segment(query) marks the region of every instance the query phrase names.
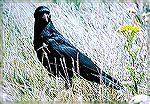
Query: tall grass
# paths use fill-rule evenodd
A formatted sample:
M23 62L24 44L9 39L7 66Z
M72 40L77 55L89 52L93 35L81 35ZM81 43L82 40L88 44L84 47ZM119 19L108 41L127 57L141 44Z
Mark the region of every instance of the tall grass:
M56 103L65 102L72 103L95 102L107 103L112 102L116 103L125 102L131 98L132 94L128 91L122 95L114 90L109 88L102 84L100 85L90 82L75 74L72 80L73 83L70 89L66 90L65 87L65 83L62 78L48 75L48 72L42 65L39 61L33 48L33 34L34 20L33 15L34 11L38 6L43 5L50 7L50 12L52 16L52 20L57 30L70 40L72 44L94 61L100 68L119 80L125 85L130 84L130 78L128 73L124 66L128 59L124 49L124 38L117 32L119 28L124 24L128 24L133 22L132 16L129 16L127 8L131 7L136 8L136 5L133 3L94 3L90 2L88 3L81 3L79 9L76 9L76 6L72 3L68 4L66 3L60 3L56 4L52 3L3 3L3 18L2 22L3 26L3 33L2 37L3 43L3 56L2 85L3 101L41 101L46 102L48 101ZM139 41L144 44L143 49L140 54L139 61L142 63L139 67L140 71L145 71L147 66L144 66L147 61L145 58L147 51L146 43L147 35L146 30L142 29L142 30L139 34ZM147 87L145 79L141 85L139 90L146 94Z

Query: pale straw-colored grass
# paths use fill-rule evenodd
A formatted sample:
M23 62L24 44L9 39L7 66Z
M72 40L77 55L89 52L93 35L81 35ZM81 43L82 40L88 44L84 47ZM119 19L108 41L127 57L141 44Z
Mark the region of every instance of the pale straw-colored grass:
M38 60L35 52L33 48L34 23L34 19L33 14L35 9L40 5L44 5L49 7L53 22L57 30L70 40L72 44L94 61L100 68L119 80L125 85L125 84L130 82L129 74L127 72L124 67L127 61L128 57L125 52L124 47L124 38L117 32L120 27L124 24L129 24L133 22L132 18L129 16L127 8L131 7L136 8L136 5L132 3L101 3L95 2L81 3L79 8L75 7L74 3L68 4L64 2L56 4L52 3L3 3L3 18L2 22L3 26L3 53L2 88L2 92L3 100L14 101L42 101L41 104L48 101L56 103L61 103L63 102L72 103L97 102L102 103L116 102L114 103L124 102L132 97L129 91L122 95L114 90L106 87L104 84L99 85L95 83L89 82L84 79L80 77L75 73L73 80L73 84L71 88L67 90L65 88L65 83L62 78L59 77L49 76L47 71ZM144 45L139 60L143 65L148 61L144 59L144 55L146 55L147 51L146 43L147 35L146 31L143 28L138 37ZM146 79L142 84L141 89L146 94ZM143 70L146 70L146 66L141 66Z

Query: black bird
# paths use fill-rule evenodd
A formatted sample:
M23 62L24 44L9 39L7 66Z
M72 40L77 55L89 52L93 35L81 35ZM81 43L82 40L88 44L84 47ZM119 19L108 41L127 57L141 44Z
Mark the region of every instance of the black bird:
M82 53L76 48L66 39L63 36L63 35L56 30L51 20L50 10L47 7L43 6L39 6L35 11L34 16L35 20L34 29L34 48L37 53L37 57L48 70L49 71L55 75L57 75L59 72L65 79L67 75L70 80L73 76L73 72L72 67L74 67L74 71L79 74L84 78L90 81L98 83L101 81L106 85L111 87L117 90L121 90L124 89L123 85L117 80L113 78L100 69L97 65L92 62L90 58L89 58L84 54ZM43 57L43 53L46 53L45 57ZM80 64L78 65L77 66L77 61ZM63 60L64 58L65 62L61 60ZM56 66L55 62L56 64L57 62L57 68ZM66 64L66 68L65 69L64 68ZM65 73L65 70L66 69L67 70ZM64 64L64 67L61 66L63 66ZM78 70L79 68L79 72ZM67 74L68 72L68 76Z

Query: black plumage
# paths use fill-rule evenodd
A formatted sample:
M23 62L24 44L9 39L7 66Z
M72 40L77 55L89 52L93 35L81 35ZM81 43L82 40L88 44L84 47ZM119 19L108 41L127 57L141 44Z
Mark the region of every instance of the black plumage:
M47 69L55 75L57 75L59 72L65 78L66 78L66 74L63 69L62 64L64 65L66 62L67 71L70 81L73 76L73 72L72 68L73 66L75 70L74 71L78 73L84 78L90 81L97 82L95 83L100 83L100 80L104 82L106 85L114 88L118 90L124 89L121 83L107 74L103 71L95 64L91 61L91 59L81 52L75 47L66 39L63 36L63 35L56 30L51 20L50 13L48 8L44 6L41 6L37 8L34 14L35 19L34 32L34 49L36 50L38 59L40 60ZM48 21L44 21L46 20L41 17L44 15L45 12L48 16ZM47 54L47 59L46 57L42 58L44 52ZM77 60L79 64L79 73L78 71L77 64ZM40 48L43 47L43 43L47 45L45 48L44 48ZM65 63L60 59L65 59ZM57 71L56 68L56 64L53 63L57 63ZM72 63L73 61L74 59L74 63Z

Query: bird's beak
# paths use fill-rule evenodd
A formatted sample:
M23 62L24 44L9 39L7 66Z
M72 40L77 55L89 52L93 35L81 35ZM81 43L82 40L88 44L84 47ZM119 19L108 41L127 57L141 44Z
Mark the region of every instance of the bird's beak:
M47 23L48 21L49 15L45 13L44 13L42 17L42 19L44 19Z

